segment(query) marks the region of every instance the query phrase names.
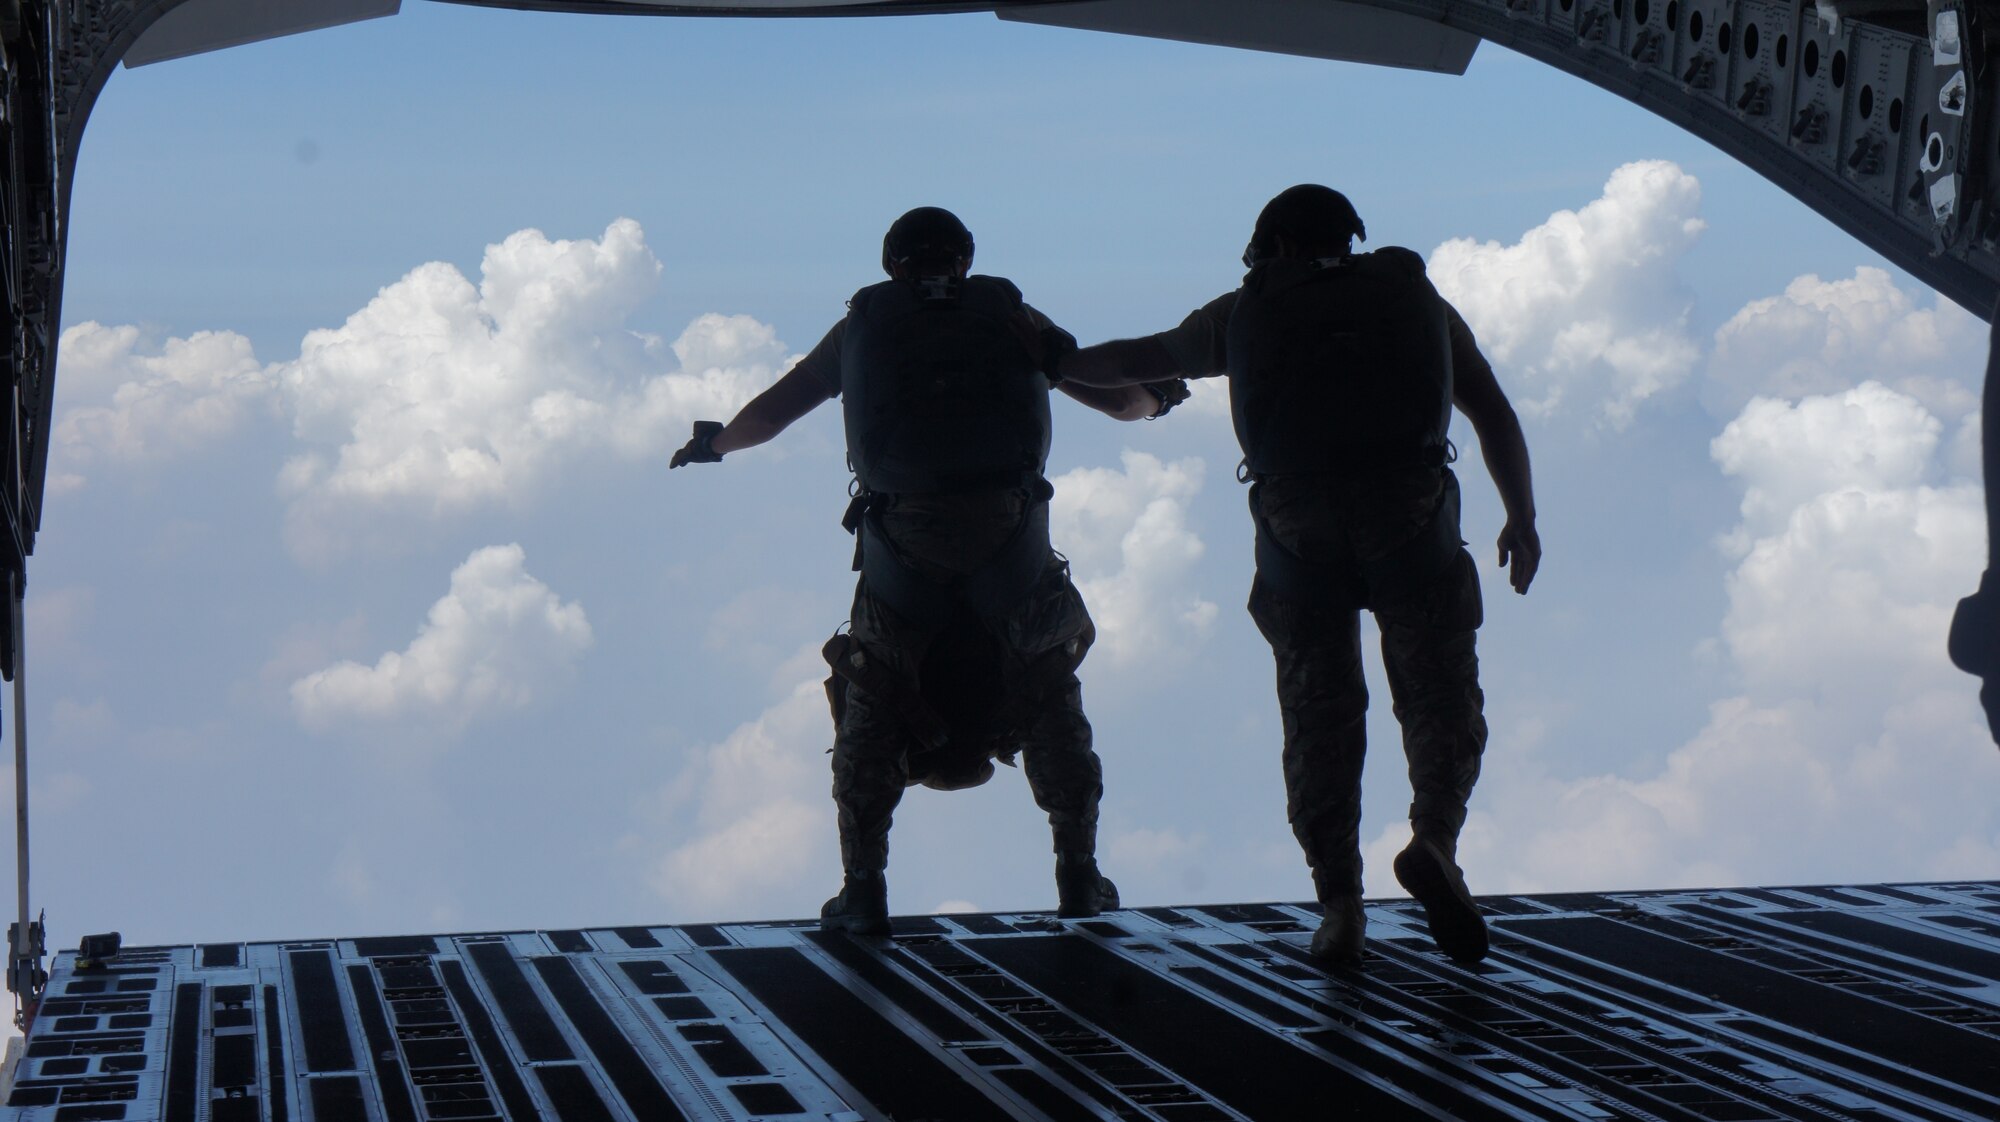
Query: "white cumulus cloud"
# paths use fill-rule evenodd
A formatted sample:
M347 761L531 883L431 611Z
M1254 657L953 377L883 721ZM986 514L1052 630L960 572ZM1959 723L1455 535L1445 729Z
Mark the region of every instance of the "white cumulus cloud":
M1169 864L1185 863L1196 857L1207 845L1205 834L1186 832L1170 828L1137 828L1110 833L1105 846L1107 860L1118 868L1137 867L1153 870Z
M1524 412L1531 416L1582 415L1619 429L1629 424L1644 401L1683 382L1697 364L1701 349L1686 327L1693 298L1678 274L1678 263L1706 226L1699 216L1700 184L1670 161L1642 161L1614 170L1601 196L1577 211L1559 211L1512 245L1458 238L1440 245L1429 258L1429 273L1440 292L1462 312Z
M1988 876L2000 865L2000 820L1988 797L2000 768L1975 699L1976 683L1947 664L1944 637L1954 601L1975 584L1984 549L1983 507L1977 484L1949 477L1939 457L1941 423L1915 398L1871 382L1848 391L1788 401L1753 399L1712 445L1717 464L1744 487L1743 523L1723 541L1728 605L1718 640L1739 691L1712 704L1708 722L1651 774L1555 778L1536 768L1532 751L1496 738L1506 764L1491 763L1460 849L1465 863L1485 892ZM1371 861L1382 869L1397 840L1390 830L1369 846Z
M787 355L772 329L746 316L702 315L671 344L623 325L654 291L661 268L637 222L619 218L598 239L552 240L536 229L522 230L487 248L478 286L449 264L429 262L385 288L340 327L309 332L296 359L273 367L303 450L284 466L279 484L292 501L286 533L295 550L307 557L336 552L387 511L429 516L531 498L560 466L605 447L630 457L662 454L681 442L693 418L726 416L776 376Z
M521 708L534 702L579 659L592 643L591 627L580 604L563 602L548 586L525 571L525 552L517 544L475 550L451 575L449 592L432 606L417 635L404 650L384 653L372 666L345 660L293 681L289 689L296 717L307 727L321 732L355 720L431 719L456 727L497 711Z
M1725 544L1744 551L1727 584L1730 606L1721 631L1729 653L1752 687L1768 694L1869 706L1871 717L1906 693L1953 684L1958 676L1944 667L1943 640L1955 600L1975 585L1986 533L1979 487L1970 481L1926 482L1940 425L1914 400L1870 383L1839 396L1807 398L1792 406L1756 399L1715 443L1716 460L1746 483L1744 526Z
M1838 392L1868 381L1881 383L1913 397L1949 423L1977 408L1976 387L1985 363L1986 328L1975 316L1934 294L1924 303L1897 287L1886 270L1863 265L1852 278L1826 281L1815 275L1798 276L1779 295L1751 301L1717 331L1703 397L1726 416L1754 396L1793 398Z
M153 462L202 449L237 430L254 414L270 408L276 385L245 337L228 331L204 331L151 346L136 326L106 326L93 321L75 325L62 332L58 353L57 391L61 405L53 431L58 455L70 466L99 462Z
M1754 398L1711 444L1712 456L1725 473L1744 481L1743 531L1759 536L1776 528L1816 496L1841 491L1879 492L1911 487L1923 479L1938 448L1943 424L1917 401L1877 383L1867 383L1843 393L1811 397L1795 403L1771 398Z
M832 807L827 797L828 756L833 729L824 691L817 677L800 681L781 701L700 753L661 800L682 837L653 864L649 883L675 916L685 920L741 918L753 911L808 915L840 882Z
M746 315L702 314L671 341L626 325L654 292L661 269L637 221L618 218L597 239L552 239L536 229L521 230L486 248L476 283L447 262L424 263L383 289L338 327L309 331L292 360L263 365L240 334L210 331L150 346L138 327L80 323L62 336L58 382L62 405L53 434L61 457L49 483L58 494L86 484L79 467L102 462L152 461L209 447L260 411L287 423L298 447L275 473L278 490L288 501L284 536L297 557L321 563L358 550L408 549L411 528L442 516L535 501L561 471L589 457L658 458L683 443L693 419L726 417L788 367L792 358L772 327Z
M1200 489L1205 468L1198 457L1168 462L1129 449L1122 454L1122 469L1078 468L1057 477L1051 509L1051 534L1055 547L1071 559L1074 576L1098 630L1097 655L1117 667L1186 650L1207 637L1218 612L1217 605L1198 596L1192 585L1192 570L1206 549L1201 539L1187 524L1187 504Z
M647 377L631 392L618 395L607 435L619 451L633 457L655 455L676 448L686 440L692 419L725 419L792 364L774 328L749 316L706 313L693 320L670 346L678 365L678 373Z

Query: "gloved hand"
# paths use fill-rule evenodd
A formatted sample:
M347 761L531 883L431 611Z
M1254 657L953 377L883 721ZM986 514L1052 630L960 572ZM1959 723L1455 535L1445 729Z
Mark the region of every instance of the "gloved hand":
M1142 383L1143 387L1157 398L1160 404L1151 417L1155 419L1165 416L1174 407L1188 400L1191 396L1191 389L1186 378L1174 378L1155 382Z
M691 463L709 463L720 462L724 455L715 451L712 445L713 440L725 427L724 423L712 421L694 421L693 426L693 435L687 444L673 454L669 464L670 470Z
M1993 570L1989 569L1982 576L1979 588L1974 594L1959 601L1949 629L1947 647L1950 660L1960 669L1981 678L1980 702L1988 717L1989 731L2000 745L2000 593Z

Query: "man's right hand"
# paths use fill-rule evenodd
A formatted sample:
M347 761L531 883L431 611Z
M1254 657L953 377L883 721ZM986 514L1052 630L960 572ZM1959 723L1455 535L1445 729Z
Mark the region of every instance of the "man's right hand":
M1519 522L1509 520L1498 537L1499 564L1504 567L1511 565L1508 582L1517 594L1525 594L1537 572L1542 554L1542 547L1533 521Z
M722 461L723 455L713 449L713 440L725 427L724 423L711 421L694 421L693 434L689 442L671 456L669 466L670 470L691 463L712 463Z
M1143 388L1158 400L1158 407L1150 416L1155 419L1163 417L1176 406L1189 400L1191 396L1191 388L1185 377L1142 383Z

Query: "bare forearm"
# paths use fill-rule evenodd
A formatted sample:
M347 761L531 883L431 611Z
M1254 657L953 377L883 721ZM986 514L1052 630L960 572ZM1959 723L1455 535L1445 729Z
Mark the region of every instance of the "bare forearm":
M801 364L745 405L712 440L713 451L724 455L767 442L786 429L792 423L830 398L825 385Z
M1455 373L1454 404L1472 425L1480 442L1483 459L1499 493L1511 524L1531 525L1535 516L1529 453L1519 419L1462 318L1447 305L1452 329L1452 360Z
M714 438L711 445L716 452L724 455L766 443L776 437L787 425L773 422L768 416L754 412L750 406L745 406Z
M1086 386L1109 388L1135 386L1140 383L1165 380L1181 374L1168 351L1153 337L1111 341L1080 349L1063 356L1059 365L1059 373L1066 382Z
M1480 442L1482 458L1496 487L1510 523L1532 523L1536 515L1529 452L1519 423L1510 410L1505 417L1473 426Z
M1161 399L1138 385L1128 385L1115 388L1106 388L1066 381L1059 386L1060 390L1080 403L1120 421L1132 421L1150 418L1158 411Z
M1497 538L1498 563L1508 570L1508 582L1517 594L1526 594L1536 575L1542 559L1542 546L1537 528L1530 463L1525 438L1513 410L1501 400L1468 414L1480 441L1482 456L1506 511L1506 522Z

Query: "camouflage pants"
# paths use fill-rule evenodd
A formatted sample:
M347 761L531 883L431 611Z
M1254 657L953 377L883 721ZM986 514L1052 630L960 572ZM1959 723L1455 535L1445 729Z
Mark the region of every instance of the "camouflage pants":
M886 868L890 823L909 778L909 757L916 744L893 708L850 683L833 753L833 797L836 802L843 867L848 871L879 871ZM1083 713L1080 687L1072 674L1067 688L1030 716L1008 746L1018 746L1025 774L1037 805L1048 815L1056 852L1094 852L1102 778L1101 762L1092 747L1091 728Z
M1361 891L1359 834L1368 701L1360 650L1359 609L1308 603L1282 595L1261 577L1254 583L1248 607L1273 650L1284 737L1283 763L1290 823L1311 867L1320 897ZM1463 822L1487 737L1474 641L1482 613L1476 566L1461 548L1443 574L1417 596L1373 606L1395 715L1400 725L1413 797L1409 812L1414 827L1435 837L1455 838ZM1373 542L1367 532L1348 535L1362 554L1396 545L1398 530ZM1301 511L1268 502L1263 513L1282 534ZM1394 523L1369 517L1361 525L1383 527ZM1326 511L1313 519L1324 529Z
M1103 773L1082 708L1080 684L1064 660L1051 674L1035 669L1047 655L1088 647L1091 631L1088 615L1070 580L1066 563L1051 555L1039 581L1013 610L988 623L1003 663L988 677L998 691L995 717L975 721L968 743L987 746L995 756L1018 753L1035 800L1049 818L1056 852L1093 853ZM844 867L851 872L884 869L892 815L911 776L911 756L922 748L892 703L848 682L833 751L833 784ZM880 515L884 531L907 563L926 576L943 579L975 570L1004 545L1035 500L1021 491L891 496ZM906 683L920 682L926 654L941 639L934 625L904 618L868 590L866 579L859 582L850 618L853 637L876 663Z

